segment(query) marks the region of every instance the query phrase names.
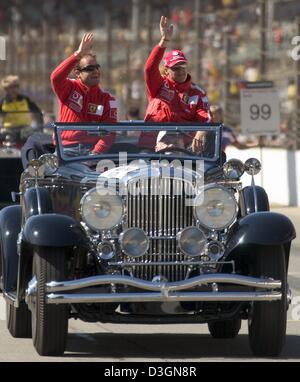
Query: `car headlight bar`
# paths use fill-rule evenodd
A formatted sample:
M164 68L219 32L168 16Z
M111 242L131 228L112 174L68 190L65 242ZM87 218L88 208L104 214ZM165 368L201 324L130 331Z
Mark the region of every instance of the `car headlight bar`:
M123 205L122 198L117 195L109 195L111 194L102 195L98 193L96 188L93 188L86 193L83 197L81 201L81 213L83 221L92 229L97 231L104 230L109 230L114 228L119 225L122 221L123 215Z
M213 229L218 230L223 229L231 225L236 218L238 207L236 200L232 192L222 186L218 185L219 186L209 186L205 187L202 193L196 198L195 203L195 216L200 225L205 227L209 229Z

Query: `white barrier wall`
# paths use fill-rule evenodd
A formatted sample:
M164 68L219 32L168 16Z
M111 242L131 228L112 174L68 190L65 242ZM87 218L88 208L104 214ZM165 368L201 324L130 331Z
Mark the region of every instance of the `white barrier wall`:
M300 151L285 150L278 148L255 148L243 150L239 150L232 146L226 148L227 159L237 158L244 162L249 158L254 157L260 160L262 164L262 169L261 173L255 176L255 183L264 187L269 197L270 204L277 204L287 206L300 206ZM250 185L251 181L251 177L244 173L242 180L244 185Z

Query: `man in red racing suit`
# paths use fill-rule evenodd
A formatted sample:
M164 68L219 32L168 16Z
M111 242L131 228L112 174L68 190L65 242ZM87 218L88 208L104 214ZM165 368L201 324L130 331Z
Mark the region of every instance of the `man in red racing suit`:
M59 109L58 122L100 122L115 123L117 120L117 102L114 97L107 92L102 91L99 86L100 76L100 66L97 62L95 56L90 53L94 36L90 33L86 33L83 37L78 50L67 59L62 62L51 74L51 82L53 89L57 96L59 101ZM75 146L80 143L90 144L93 152L104 152L109 149L115 138L115 134L111 133L103 137L88 136L84 131L64 131L62 134L62 141L65 146ZM67 78L68 74L75 68L76 79L71 79Z
M164 59L165 71L165 75L161 75L159 65L164 55L167 44L171 39L173 32L173 26L168 24L167 18L162 16L160 22L161 41L154 47L147 60L145 67L145 79L148 98L149 103L146 112L145 121L162 122L179 122L183 123L194 122L206 123L212 121L212 117L206 93L203 89L192 82L190 74L187 71L187 61L183 52L179 50L173 50L167 53ZM144 132L140 135L139 146L153 149L156 143L156 134Z

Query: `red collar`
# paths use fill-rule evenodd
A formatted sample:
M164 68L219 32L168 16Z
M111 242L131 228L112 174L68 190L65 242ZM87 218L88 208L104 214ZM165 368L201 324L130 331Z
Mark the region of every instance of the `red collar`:
M77 82L81 88L84 93L86 93L90 91L90 90L99 89L100 89L100 86L98 85L92 86L94 87L89 87L83 83L80 79L76 79Z
M191 77L188 73L186 81L183 83L179 83L166 76L165 78L169 83L172 87L174 87L180 92L184 92L188 90L190 88L191 84Z

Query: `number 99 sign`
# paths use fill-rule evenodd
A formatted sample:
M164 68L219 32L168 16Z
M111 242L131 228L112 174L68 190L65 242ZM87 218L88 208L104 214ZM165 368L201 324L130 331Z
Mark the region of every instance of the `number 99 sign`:
M280 113L279 98L276 90L272 88L256 89L241 89L241 130L243 135L274 135L279 134L280 126Z
M265 120L269 119L271 116L271 109L270 105L266 104L261 105L261 108L260 106L256 104L252 104L251 106L250 104L250 118L253 120L257 120L260 118L264 119Z

